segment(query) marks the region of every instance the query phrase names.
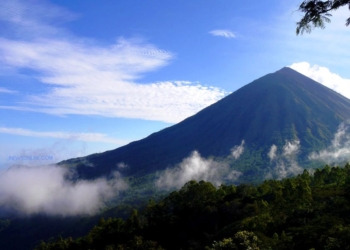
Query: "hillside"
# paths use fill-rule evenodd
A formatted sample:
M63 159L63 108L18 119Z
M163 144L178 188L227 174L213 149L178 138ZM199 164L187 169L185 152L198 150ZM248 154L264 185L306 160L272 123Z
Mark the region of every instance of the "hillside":
M204 157L212 156L217 158L224 159L230 154L233 147L244 142L245 151L241 158L232 165L240 170L253 175L269 166L270 162L267 155L272 145L276 145L280 151L287 141L300 140L300 146L299 161L303 162L307 161L307 156L310 152L322 149L329 145L340 123L350 118L350 100L326 87L289 68L284 68L274 73L266 75L239 89L221 100L179 123L153 134L143 139L113 150L80 158L67 160L61 163L76 167L81 178L93 178L103 175L107 175L112 171L117 169L117 164L122 162L129 167L123 170L123 175L143 176L180 163L182 159L189 156L192 151L196 150ZM247 168L247 164L254 166L254 170Z
M135 214L125 221L120 219L103 220L86 236L76 241L68 238L48 246L43 244L43 249L60 246L70 249L99 249L100 244L125 245L127 249L133 249L133 244L139 243L146 249L152 248L156 249L178 247L198 249L237 241L236 234L246 231L253 237L258 236L264 245L277 249L302 249L303 244L309 248L327 244L331 249L333 237L341 245L347 244L346 238L349 231L347 227L349 165L343 169L327 167L311 176L302 169L324 165L316 162L311 165L308 159L309 153L326 148L332 141L340 123L350 118L350 100L289 68L285 68L258 79L236 91L220 101L179 123L126 146L102 153L64 161L59 164L78 170L76 175L67 175L67 182L78 185L82 178L94 179L103 175L107 176L114 170L121 172L120 178L124 180L128 187L106 203L104 209L94 216L65 217L36 214L27 218L16 214L0 217L0 249L30 249L44 240L60 235L64 237L78 237L87 233L100 217L126 218L132 208L142 208L152 199L145 212L139 216ZM191 227L200 228L198 235L183 230ZM231 149L237 149L237 144L242 146L241 154L234 156ZM276 150L276 160L271 160L272 144ZM163 199L170 190L179 189L187 182L184 187ZM227 178L235 170L239 179ZM168 239L169 229L176 236ZM127 167L117 168L122 161ZM304 194L309 198L305 200L300 200ZM191 154L196 149L200 154ZM295 179L286 179L299 174ZM311 187L311 200L308 191Z
M302 250L319 249L331 250L342 249L349 249L350 237L350 199L349 192L350 165L347 164L344 168L327 166L322 169L317 169L314 175L310 175L306 170L299 176L278 181L274 180L266 181L258 186L243 185L214 187L211 183L202 181L198 182L194 181L189 182L178 191L173 192L159 202L150 201L147 207L141 212L134 210L126 220L114 218L102 218L99 222L86 236L76 239L68 238L49 243L43 243L36 249L41 250L59 249L63 250L92 249L197 249L215 250L230 249L243 250L247 249L258 250L278 249L283 250L298 249Z

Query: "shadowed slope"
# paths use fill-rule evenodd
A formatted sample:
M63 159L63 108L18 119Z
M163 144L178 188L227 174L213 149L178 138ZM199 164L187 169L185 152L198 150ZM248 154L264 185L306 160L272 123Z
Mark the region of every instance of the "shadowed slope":
M117 164L123 162L129 166L125 171L126 175L132 174L141 175L163 169L171 165L177 164L194 150L199 151L202 156L224 157L230 154L231 149L245 139L245 146L251 152L259 152L261 159L267 160L267 151L272 144L279 146L284 145L286 140L299 139L303 158L313 150L318 150L328 145L341 122L350 118L350 100L341 95L289 68L283 68L276 72L262 77L243 87L214 104L204 109L195 115L175 125L153 134L144 139L133 142L125 146L106 152L85 157L94 167L85 166L80 159L74 159L63 162L76 165L80 176L87 178L93 178L117 169Z

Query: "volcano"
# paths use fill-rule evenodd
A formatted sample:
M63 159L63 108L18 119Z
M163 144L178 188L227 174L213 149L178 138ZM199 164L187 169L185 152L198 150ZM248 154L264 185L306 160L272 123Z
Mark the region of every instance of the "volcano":
M128 167L122 172L127 176L141 176L174 166L196 149L203 157L224 158L231 154L232 148L244 142L245 151L241 161L237 161L237 166L248 164L256 170L263 169L269 164L268 153L271 146L283 147L287 141L297 140L300 144L300 159L305 160L310 152L324 148L329 145L340 123L350 119L350 100L334 91L299 73L286 67L278 71L264 76L248 84L212 105L177 124L150 135L143 139L113 150L80 158L70 159L61 163L75 167L80 177L85 178L94 178L104 175L108 175L111 171L116 170L119 163L125 163ZM244 166L245 171L250 171L251 167Z

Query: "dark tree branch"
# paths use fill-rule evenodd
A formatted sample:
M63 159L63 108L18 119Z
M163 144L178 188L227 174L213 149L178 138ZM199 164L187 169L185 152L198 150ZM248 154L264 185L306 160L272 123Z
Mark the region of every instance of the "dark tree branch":
M330 23L330 16L333 16L329 12L345 5L349 5L348 6L350 10L350 0L335 0L331 1L331 0L327 1L315 0L306 0L301 3L298 10L305 13L303 18L298 22L297 21L297 26L296 31L297 35L302 34L305 32L310 33L312 29L317 27L321 28L325 28L325 23ZM347 27L350 23L350 17L346 21Z

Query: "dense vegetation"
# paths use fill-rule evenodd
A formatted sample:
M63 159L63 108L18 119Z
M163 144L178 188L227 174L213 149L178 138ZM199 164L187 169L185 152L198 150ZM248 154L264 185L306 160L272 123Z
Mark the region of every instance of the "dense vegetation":
M178 191L172 192L165 198L158 202L150 200L146 208L141 211L133 210L126 220L118 218L101 218L98 224L85 236L77 239L69 238L59 238L52 242L46 243L42 242L37 250L62 249L193 249L292 249L350 249L350 166L348 163L344 168L327 166L311 175L306 169L302 174L295 177L282 180L268 180L257 186L247 185L231 186L223 185L218 188L214 187L211 183L202 181L190 181Z
M59 235L63 237L79 237L88 233L101 217L109 218L109 217L126 219L132 210L136 208L145 207L152 196L156 201L165 197L169 192L165 190L161 190L155 187L154 183L156 177L153 175L148 175L137 178L130 177L125 180L129 186L128 190L121 191L115 198L110 200L104 209L94 216L85 215L64 217L60 216L54 216L47 214L35 214L26 216L12 211L8 211L4 214L4 209L0 208L0 249L9 250L27 250L32 249L43 240L53 239Z

